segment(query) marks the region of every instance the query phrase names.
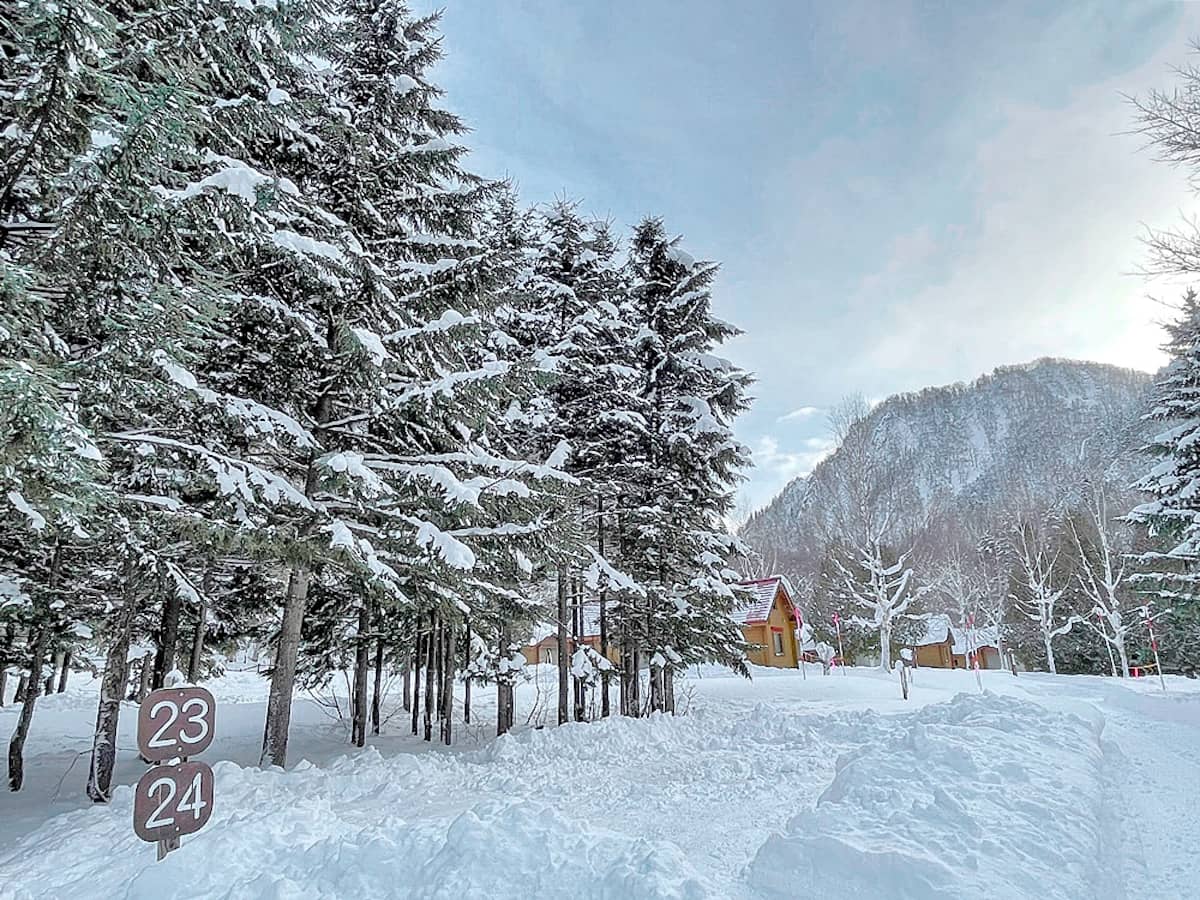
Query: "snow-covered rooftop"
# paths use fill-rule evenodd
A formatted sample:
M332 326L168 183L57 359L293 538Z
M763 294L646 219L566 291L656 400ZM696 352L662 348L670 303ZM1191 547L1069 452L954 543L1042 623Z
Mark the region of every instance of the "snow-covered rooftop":
M739 587L743 589L743 593L749 595L749 604L734 611L730 616L736 623L744 625L765 622L769 616L778 589L782 586L789 601L794 603L794 594L787 579L781 576L774 576L766 578L739 582Z
M964 654L980 647L999 647L998 629L994 626L981 626L972 628L955 626L947 614L934 614L924 617L926 629L924 635L915 642L915 646L921 646L945 643L948 636L952 638L952 652L956 654Z

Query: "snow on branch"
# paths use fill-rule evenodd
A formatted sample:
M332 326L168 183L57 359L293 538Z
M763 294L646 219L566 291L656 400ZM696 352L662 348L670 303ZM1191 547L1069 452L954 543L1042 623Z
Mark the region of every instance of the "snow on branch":
M151 359L167 376L176 385L195 394L203 402L213 405L223 405L227 414L252 426L259 434L275 436L278 429L291 437L298 447L309 448L317 446L317 442L310 432L291 416L252 400L212 390L201 385L195 376L161 349L156 349Z
M214 475L218 488L224 496L238 495L248 502L254 503L256 499L254 488L257 488L268 503L286 502L308 511L315 511L315 507L307 497L287 480L251 463L226 456L203 447L168 438L140 433L109 433L109 439L172 448L204 460Z

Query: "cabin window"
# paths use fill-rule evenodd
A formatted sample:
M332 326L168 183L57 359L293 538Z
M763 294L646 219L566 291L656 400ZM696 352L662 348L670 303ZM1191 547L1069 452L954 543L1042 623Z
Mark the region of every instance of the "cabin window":
M773 636L774 652L775 656L781 656L784 654L782 633L774 631Z

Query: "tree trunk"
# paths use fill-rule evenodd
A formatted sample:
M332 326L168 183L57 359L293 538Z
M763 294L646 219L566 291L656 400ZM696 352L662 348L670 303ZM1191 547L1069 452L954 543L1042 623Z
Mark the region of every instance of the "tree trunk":
M891 640L892 626L890 621L885 621L880 627L881 654L880 663L880 667L883 672L891 672Z
M7 668L7 662L0 656L0 708L4 707L6 703L7 681L8 677Z
M260 765L285 766L298 654L303 621L306 611L311 573L300 564L292 566L285 598L268 700ZM331 380L317 402L315 415L317 439L321 438L322 427L331 420L333 412L333 385ZM311 497L315 494L320 481L315 449L309 456L305 482L305 496ZM336 343L335 324L331 321L326 323L326 344L332 349Z
M414 736L419 733L419 717L420 699L419 695L423 642L419 616L416 625L415 634L411 684L412 691L411 696L411 729ZM409 697L408 690L409 674L406 670L406 703Z
M634 707L634 682L636 678L634 666L634 652L631 639L627 637L622 641L621 660L620 697L620 711L622 716L635 716Z
M376 641L375 672L371 712L372 733L376 735L380 734L381 724L381 707L382 701L384 656L385 650L382 634Z
M63 651L59 650L52 654L50 670L46 678L43 695L48 696L54 693L55 685L63 656Z
M410 670L404 670L404 701L409 702L410 710L413 714L413 733L418 732L420 727L419 711L421 707L421 627L420 616L416 621L416 636L413 641L413 664ZM408 686L413 688L412 701L409 701Z
M443 692L444 682L443 678L445 655L445 627L439 616L435 629L435 686L434 709L435 718L440 722L443 710Z
M41 675L44 661L49 649L51 636L49 626L44 623L31 638L32 652L29 676L23 685L22 709L9 746L8 761L9 783L11 791L19 791L23 782L23 750L31 723L41 682ZM46 588L51 595L57 590L61 559L62 541L56 536L51 556Z
M429 743L432 739L432 716L435 699L435 672L436 615L431 611L430 616L430 630L427 642L426 655L426 667L425 690L423 718L423 739Z
M12 791L20 791L23 781L23 748L28 735L41 683L40 674L49 643L49 626L42 626L35 631L33 642L30 676L26 680L22 697L22 707L15 730L9 744L8 759L9 786Z
M464 658L465 662L464 671L464 724L470 724L471 718L473 647L471 625L469 616L464 616Z
M1123 633L1117 635L1116 642L1121 669L1123 678L1130 678L1130 669L1126 647Z
M151 691L154 673L154 653L148 651L143 658L140 673L139 686L137 696L137 702L142 702Z
M87 796L95 802L107 802L115 763L117 738L121 700L124 695L129 674L128 656L136 610L132 563L126 563L122 596L122 605L115 617L115 624L106 658L105 669L102 678L87 790Z
M166 675L174 669L178 641L182 602L177 588L172 584L166 591L163 601L163 612L157 641L158 645L154 663L152 685L155 690L164 686Z
M449 746L452 742L452 719L454 695L455 656L456 644L456 630L451 623L446 623L444 628L445 636L445 644L443 664L444 674L444 682L442 694L444 707L442 712L441 735L443 743Z
M652 712L660 712L664 710L663 689L663 667L655 665L652 658L650 669L650 708Z
M205 642L208 599L211 595L215 564L210 558L206 564L202 581L202 598L197 610L197 618L192 637L191 647L188 670L188 682L195 685L199 680Z
M360 606L358 620L358 631L356 643L352 701L352 744L357 747L363 747L365 743L368 716L367 703L368 694L367 685L369 666L369 646L370 612L367 602L363 601Z
M565 724L568 720L568 704L569 683L568 679L567 606L567 592L565 571L560 564L557 579L557 647L558 687L558 725Z
M69 649L62 654L61 665L57 687L57 693L64 693L68 684L68 677L73 658L73 652Z
M260 766L285 766L286 762L291 708L302 625L305 612L311 574L298 565L291 568L268 698L263 746L260 758Z
M497 680L497 736L507 733L511 729L513 718L513 702L512 689L508 674L504 673ZM501 623L499 641L499 655L501 659L505 658L509 651L509 636L507 623Z
M201 603L198 608L197 619L193 633L188 670L188 682L194 684L198 682L204 647L207 610L207 603Z
M585 636L584 612L582 603L583 591L582 582L578 579L572 579L572 621L573 625L572 658L582 649ZM573 675L574 721L579 722L585 721L587 717L586 702L586 683L583 679Z
M24 695L27 689L28 679L28 675L26 672L22 672L18 679L17 689L14 695L14 703L22 703Z
M674 674L673 666L668 665L663 671L663 691L664 711L670 715L674 715L676 710L675 705Z
M406 659L404 662L404 678L400 685L401 694L405 695L401 699L405 712L413 708L412 694L413 686L413 659Z
M1044 633L1044 645L1046 653L1049 672L1052 674L1056 674L1056 665L1051 643L1051 639L1048 633Z
M600 654L603 660L609 661L610 650L607 617L607 592L602 588L599 593L599 630ZM606 668L601 670L601 717L610 717L611 668ZM605 552L604 502L602 496L597 496L597 552L603 559Z

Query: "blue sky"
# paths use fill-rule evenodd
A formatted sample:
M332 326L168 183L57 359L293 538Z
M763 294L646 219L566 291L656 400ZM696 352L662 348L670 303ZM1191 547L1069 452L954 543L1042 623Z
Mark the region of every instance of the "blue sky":
M896 392L972 378L995 367L1048 355L1093 359L1146 369L1159 365L1157 321L1164 313L1147 295L1171 298L1178 289L1131 276L1144 255L1138 240L1143 225L1168 225L1195 207L1182 173L1154 161L1130 130L1133 114L1122 96L1172 84L1169 66L1187 61L1189 40L1200 35L1200 7L1166 3L819 2L680 0L441 0L417 3L419 11L443 6L447 58L437 73L448 104L472 126L473 167L482 174L513 177L528 203L570 195L592 212L629 226L647 213L661 215L694 255L723 263L715 299L717 313L745 330L726 355L757 373L756 405L737 428L759 465L743 492L743 511L761 504L828 450L825 409L852 391L876 400Z

